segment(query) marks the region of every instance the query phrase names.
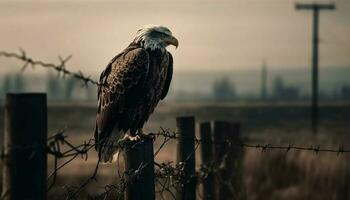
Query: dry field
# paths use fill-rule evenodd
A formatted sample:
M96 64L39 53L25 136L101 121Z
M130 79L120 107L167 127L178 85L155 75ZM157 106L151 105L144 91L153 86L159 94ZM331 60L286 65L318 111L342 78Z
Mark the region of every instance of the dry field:
M146 132L156 132L161 126L175 131L175 116L194 115L198 121L218 120L223 119L233 121L238 121L242 123L242 138L249 143L266 143L288 145L288 144L301 145L321 144L322 147L338 148L342 143L346 149L350 149L350 105L323 105L321 109L321 133L317 136L309 135L309 108L304 105L298 104L294 105L282 104L267 105L231 104L177 103L168 102L159 106L159 107L149 121L145 128ZM253 200L286 199L294 200L311 199L350 199L350 155L343 155L337 156L331 153L295 152L288 152L276 150L264 152L256 149L244 149L243 170L244 193L247 199ZM95 106L88 104L49 104L49 133L53 133L59 129L66 128L66 134L72 143L79 144L93 137ZM93 171L96 161L96 152L91 151L87 160L78 158L60 171L55 188L49 193L50 199L61 199L66 191L64 185L77 185L85 180ZM103 165L99 169L98 181L87 186L83 193L92 194L102 192L105 185L115 183L118 171L122 171L123 165L121 161L119 164ZM171 141L155 159L159 161L175 161L176 143ZM49 174L52 170L52 159L49 159ZM1 131L3 129L3 114L0 118ZM200 160L197 155L197 165L200 166ZM156 141L155 148L160 144Z

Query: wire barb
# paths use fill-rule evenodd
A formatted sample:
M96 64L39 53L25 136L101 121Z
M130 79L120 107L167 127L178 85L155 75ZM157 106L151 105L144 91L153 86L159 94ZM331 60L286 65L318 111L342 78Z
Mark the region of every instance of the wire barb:
M33 68L36 66L40 66L45 68L49 68L54 70L58 72L58 74L63 76L64 77L67 75L71 76L82 81L84 87L87 87L89 83L90 84L103 87L103 84L101 84L97 81L93 79L89 76L85 76L81 71L75 72L69 71L66 66L67 62L72 58L72 55L67 56L66 58L62 58L61 56L58 57L59 63L57 64L45 62L28 57L25 51L21 48L19 48L19 53L8 52L4 51L0 51L0 57L13 58L21 61L24 62L24 63L21 69L22 72L26 70L29 65Z

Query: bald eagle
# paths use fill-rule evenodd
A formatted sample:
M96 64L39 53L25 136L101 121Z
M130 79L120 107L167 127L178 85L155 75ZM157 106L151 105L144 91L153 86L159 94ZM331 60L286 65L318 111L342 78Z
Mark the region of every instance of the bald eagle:
M147 25L138 30L134 39L126 49L112 59L100 76L100 86L98 89L98 107L96 120L95 133L96 148L101 162L111 162L114 154L118 151L117 144L122 140L138 141L143 134L142 129L145 123L153 112L159 101L164 99L168 92L173 72L173 60L172 55L166 50L166 46L173 45L178 48L178 40L174 37L169 29L163 26L153 25Z

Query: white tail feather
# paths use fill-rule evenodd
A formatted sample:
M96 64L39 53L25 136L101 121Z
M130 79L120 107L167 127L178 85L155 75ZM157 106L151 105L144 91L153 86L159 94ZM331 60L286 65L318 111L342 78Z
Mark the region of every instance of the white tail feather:
M114 157L119 154L118 141L118 140L122 138L124 134L124 131L121 131L116 128L115 128L110 135L103 143L99 151L100 151L99 153L100 159L102 163L107 163L107 162L111 163L115 161Z

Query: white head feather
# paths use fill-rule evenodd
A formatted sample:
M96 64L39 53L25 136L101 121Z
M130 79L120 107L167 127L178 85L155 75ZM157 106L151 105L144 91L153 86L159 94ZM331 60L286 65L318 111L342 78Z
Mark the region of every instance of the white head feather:
M163 50L165 50L166 46L170 45L164 41L162 37L155 37L153 34L156 32L160 34L161 35L172 37L172 33L167 27L159 25L154 25L150 24L144 26L137 31L136 36L134 40L135 43L140 43L145 47L143 48L148 48L152 50L158 49Z

